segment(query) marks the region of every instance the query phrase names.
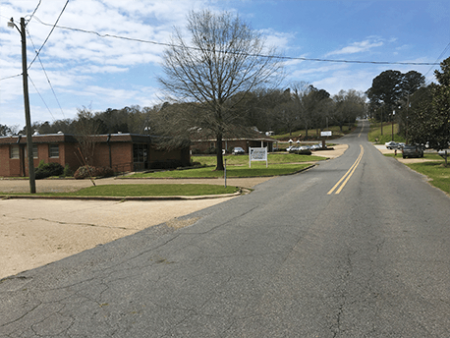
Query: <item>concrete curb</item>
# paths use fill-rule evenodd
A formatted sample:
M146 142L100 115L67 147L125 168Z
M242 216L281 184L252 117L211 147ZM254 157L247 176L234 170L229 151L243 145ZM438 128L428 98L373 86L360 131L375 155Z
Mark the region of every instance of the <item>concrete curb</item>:
M220 198L235 197L250 191L250 189L242 189L237 192L232 194L210 195L188 196L127 196L123 197L105 196L100 197L92 196L87 197L85 196L43 196L37 195L33 196L29 195L0 195L0 199L35 199L58 200L82 200L115 201L156 201L179 200L194 200L211 199Z

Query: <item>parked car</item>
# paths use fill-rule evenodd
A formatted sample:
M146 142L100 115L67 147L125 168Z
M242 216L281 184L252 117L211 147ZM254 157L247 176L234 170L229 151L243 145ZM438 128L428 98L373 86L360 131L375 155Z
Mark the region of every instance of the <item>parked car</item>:
M309 148L312 150L324 149L327 148L326 144L324 148L322 147L322 143L320 143L318 144L313 145Z
M303 146L301 146L297 149L301 151L304 150L310 150L311 148L311 146L305 145Z
M234 147L232 150L232 154L234 155L245 154L245 152L243 148L241 147Z
M287 150L289 153L291 153L295 152L299 150L299 147L297 146L293 146L289 147L289 150Z
M397 143L393 141L390 141L385 143L386 148L392 150L392 149L396 149L398 148L398 144Z
M405 145L402 149L402 154L403 158L411 157L415 157L422 158L424 155L422 146L418 145Z
M398 149L402 149L405 145L405 143L398 143L398 147L397 145Z

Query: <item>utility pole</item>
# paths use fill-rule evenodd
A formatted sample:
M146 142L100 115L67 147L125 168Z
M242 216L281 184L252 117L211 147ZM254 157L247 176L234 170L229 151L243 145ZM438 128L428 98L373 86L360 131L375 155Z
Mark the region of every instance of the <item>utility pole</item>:
M26 38L25 19L23 18L20 19L20 30L15 24L12 17L9 23L8 21L8 27L15 27L19 32L21 36L22 44L22 64L23 74L22 72L23 80L24 105L26 124L27 149L28 161L28 168L30 188L30 193L36 193L35 174L33 155L32 132L31 128L30 107L29 101L28 82L27 64L26 47Z

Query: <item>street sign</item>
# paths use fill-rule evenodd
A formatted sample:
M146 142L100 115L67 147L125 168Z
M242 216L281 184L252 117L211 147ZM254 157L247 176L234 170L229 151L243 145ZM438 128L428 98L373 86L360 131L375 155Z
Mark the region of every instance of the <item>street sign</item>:
M332 136L332 131L322 131L321 133L321 137L330 136Z

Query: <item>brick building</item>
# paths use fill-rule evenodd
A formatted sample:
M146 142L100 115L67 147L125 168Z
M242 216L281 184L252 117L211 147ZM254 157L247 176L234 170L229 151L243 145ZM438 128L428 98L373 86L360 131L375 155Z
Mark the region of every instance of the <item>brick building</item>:
M249 130L245 136L239 137L235 135L224 135L222 141L222 149L225 149L227 153L231 153L233 147L242 147L247 154L250 147L267 147L269 152L274 151L274 143L278 141L264 134L254 130ZM207 153L212 151L217 148L217 140L212 136L199 129L191 131L191 149L192 153Z
M168 166L176 164L181 165L189 165L190 161L189 147L175 149L168 151L158 149L156 145L158 137L145 135L125 134L119 134L98 135L90 137L93 148L93 160L91 165L101 167L111 167L117 172L142 170L151 168ZM45 163L56 162L64 166L69 165L70 169L74 171L86 163L82 157L78 140L72 135L59 134L32 135L34 164L36 168L42 159ZM28 164L26 136L0 136L0 177L9 177L28 176Z

